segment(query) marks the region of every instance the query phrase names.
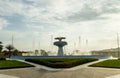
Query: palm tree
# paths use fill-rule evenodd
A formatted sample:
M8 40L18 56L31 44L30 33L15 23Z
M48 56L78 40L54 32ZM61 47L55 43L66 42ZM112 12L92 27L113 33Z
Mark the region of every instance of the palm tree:
M35 50L35 55L37 56L39 51L40 50Z
M7 48L8 50L9 59L12 55L12 51L13 52L15 48L14 49L13 45L10 45L10 44L6 46L6 50Z
M41 49L40 52L41 50L41 55L44 56L48 56L48 53L44 50Z
M0 43L0 52L2 52L3 46L1 40Z
M3 57L5 57L6 58L9 54L10 53L6 50L3 50L2 53L3 53Z
M12 53L13 56L18 56L19 54L19 50L15 49L14 50Z

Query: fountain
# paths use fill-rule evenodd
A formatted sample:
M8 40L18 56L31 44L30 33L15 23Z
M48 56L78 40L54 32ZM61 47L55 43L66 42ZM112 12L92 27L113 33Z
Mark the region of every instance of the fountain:
M31 58L91 58L103 59L107 59L111 57L110 55L81 55L71 56L73 55L69 56L69 55L64 56L63 47L68 44L66 43L68 42L64 41L61 40L66 38L64 37L56 37L55 39L59 41L55 41L54 44L54 45L58 46L58 55L56 56L13 56L9 59L14 59L15 60L20 59L18 60L23 60ZM63 57L61 57L61 56L62 56Z
M63 50L63 46L67 45L67 42L61 40L66 38L64 37L57 37L54 39L59 40L59 41L54 42L54 45L58 46L58 56L63 56L64 54Z

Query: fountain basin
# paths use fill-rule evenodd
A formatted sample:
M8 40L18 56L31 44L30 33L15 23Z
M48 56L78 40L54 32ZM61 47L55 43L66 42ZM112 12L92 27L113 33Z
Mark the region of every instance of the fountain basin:
M16 59L20 60L24 60L30 58L90 58L103 59L107 59L112 57L109 55L81 55L79 56L13 56L9 59L18 60Z

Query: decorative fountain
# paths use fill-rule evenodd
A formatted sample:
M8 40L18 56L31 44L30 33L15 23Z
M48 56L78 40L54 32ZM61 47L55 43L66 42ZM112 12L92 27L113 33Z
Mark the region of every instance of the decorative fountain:
M61 40L66 38L64 37L56 37L55 39L59 41L55 41L53 44L57 46L58 46L58 55L56 56L13 56L9 59L17 59L24 60L29 58L92 58L103 59L107 59L111 57L112 56L106 55L82 55L72 56L66 55L68 56L64 56L63 47L68 44L66 43L68 42L64 41ZM61 56L62 56L63 57L61 57Z
M64 37L57 37L54 39L59 40L59 41L54 42L54 45L58 46L58 56L63 56L64 54L63 50L63 46L67 45L67 42L61 40L66 38Z

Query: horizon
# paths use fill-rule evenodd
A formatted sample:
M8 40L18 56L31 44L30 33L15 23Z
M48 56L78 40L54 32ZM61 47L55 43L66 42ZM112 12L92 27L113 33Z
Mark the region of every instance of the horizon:
M0 0L0 41L3 42L3 45L12 44L12 37L13 35L14 45L18 50L27 51L32 51L36 49L43 49L49 51L54 50L52 51L57 51L57 47L55 47L51 44L55 41L54 38L57 37L61 36L66 37L65 41L69 44L65 47L67 51L72 51L76 49L81 50L79 51L85 52L93 50L99 50L113 48L117 48L117 33L119 33L120 28L119 24L120 16L120 0L92 0L68 0L70 1L64 0L58 0L60 1L54 0Z

